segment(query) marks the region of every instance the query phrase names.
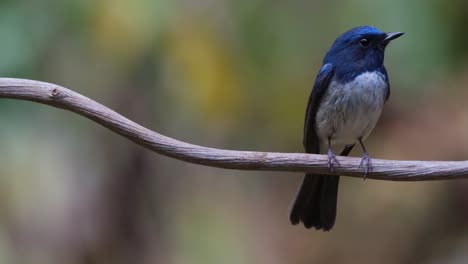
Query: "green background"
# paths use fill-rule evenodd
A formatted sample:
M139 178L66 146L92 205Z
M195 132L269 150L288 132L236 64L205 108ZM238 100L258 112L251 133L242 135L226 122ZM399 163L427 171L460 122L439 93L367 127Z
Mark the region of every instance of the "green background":
M386 65L392 85L392 95L374 132L367 141L367 148L373 158L412 160L464 160L468 154L468 2L435 0L393 1L350 0L346 1L188 0L85 0L27 0L21 1L0 1L0 76L41 80L59 84L92 98L155 131L190 143L228 149L286 152L302 152L302 130L305 108L312 85L324 54L338 35L357 25L373 25L384 31L405 31L405 35L391 44L386 51ZM302 179L302 174L222 170L185 163L152 153L76 114L33 103L0 99L0 263L383 263L468 263L468 181L410 182L401 183L343 178L340 188L337 222L333 231L324 233L289 225L288 207ZM361 156L359 149L351 155Z

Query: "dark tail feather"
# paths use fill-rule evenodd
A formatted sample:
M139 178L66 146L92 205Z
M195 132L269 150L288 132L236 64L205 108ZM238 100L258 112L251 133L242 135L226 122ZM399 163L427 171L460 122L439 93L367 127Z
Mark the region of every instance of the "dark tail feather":
M337 196L339 181L339 176L324 176L312 174L306 174L291 211L290 218L292 224L299 224L301 221L307 229L312 227L326 231L330 230L334 225L336 216Z
M301 221L307 229L312 227L326 231L330 230L334 225L336 217L337 199L339 180L339 176L327 176L312 174L306 174L302 184L291 209L290 218L291 223L294 225L299 224ZM354 146L354 144L345 147L345 149L341 152L340 156L347 156Z

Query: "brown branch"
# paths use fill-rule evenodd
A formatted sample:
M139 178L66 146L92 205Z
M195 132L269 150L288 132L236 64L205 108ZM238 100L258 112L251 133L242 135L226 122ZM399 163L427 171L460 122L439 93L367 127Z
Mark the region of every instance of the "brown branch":
M163 155L188 162L214 167L243 170L287 171L294 172L311 172L325 174L331 174L327 167L327 157L323 155L296 153L281 153L225 150L194 145L176 140L162 135L148 129L126 118L112 110L84 96L63 87L49 83L30 80L6 78L0 78L0 98L11 98L38 102L71 111L88 118L146 148ZM373 171L368 174L366 178L383 180L406 181L440 180L451 179L468 178L468 161L401 161L373 159ZM349 157L338 157L341 166L334 169L334 175L342 175L356 177L363 177L362 171L358 170L360 159Z

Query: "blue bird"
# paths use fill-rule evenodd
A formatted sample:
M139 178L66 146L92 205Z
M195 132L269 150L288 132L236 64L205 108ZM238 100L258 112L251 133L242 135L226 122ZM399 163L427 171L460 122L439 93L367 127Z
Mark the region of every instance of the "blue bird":
M328 154L328 167L332 172L334 166L340 166L335 154L347 156L357 142L362 147L363 155L359 169L364 169L364 177L372 169L371 160L365 148L363 142L369 135L379 119L384 105L390 95L390 87L387 73L383 64L384 60L384 51L389 42L405 34L401 32L385 33L372 26L361 26L350 30L339 36L326 54L309 98L306 112L303 143L307 153ZM328 176L308 173L305 177L293 204L290 214L290 220L293 225L303 223L306 228L314 227L319 230L329 231L334 225L336 216L337 199L339 176Z

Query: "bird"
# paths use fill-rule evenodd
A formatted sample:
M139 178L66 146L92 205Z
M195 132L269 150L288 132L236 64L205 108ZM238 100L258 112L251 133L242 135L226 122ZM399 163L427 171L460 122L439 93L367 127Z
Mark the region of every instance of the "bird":
M324 154L328 155L328 167L332 173L333 168L340 165L335 155L348 156L356 143L362 147L363 155L358 169L363 171L365 177L372 168L371 159L363 143L372 131L381 115L384 105L388 101L390 94L390 87L388 75L383 63L385 50L389 43L403 35L403 32L383 32L372 26L360 26L347 31L336 39L324 57L322 66L318 73L307 104L304 126L303 144L306 153ZM308 229L313 227L318 230L328 231L334 227L336 217L339 176L307 173L292 204L290 212L290 220L293 225L301 223Z

